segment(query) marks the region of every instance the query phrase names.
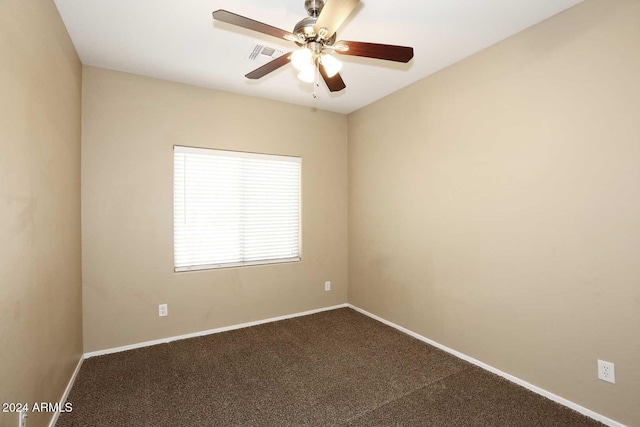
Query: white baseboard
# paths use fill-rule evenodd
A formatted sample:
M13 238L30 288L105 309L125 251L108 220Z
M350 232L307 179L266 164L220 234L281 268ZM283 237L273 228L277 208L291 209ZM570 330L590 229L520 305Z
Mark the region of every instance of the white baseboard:
M348 307L348 304L343 304L297 313L261 320L245 323L228 326L202 331L176 336L133 344L119 347L89 352L84 354L85 359L93 357L141 348L155 345L168 343L174 341L203 336L259 325L313 314Z
M61 398L59 407L57 411L53 415L49 423L49 427L54 427L60 415L60 411L64 406L65 403L72 388L79 371L84 360L84 356L81 356L73 373L65 389Z
M611 427L627 427L620 423L559 396L491 366L478 360L445 346L405 328L362 309L351 304L346 304L351 308L367 316L396 329L426 343L438 348L459 358L495 374L560 404Z

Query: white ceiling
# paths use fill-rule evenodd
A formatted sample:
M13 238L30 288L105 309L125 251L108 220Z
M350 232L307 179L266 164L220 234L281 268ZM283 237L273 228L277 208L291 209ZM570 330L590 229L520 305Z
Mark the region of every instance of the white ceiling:
M340 56L344 63L342 75L348 89L331 95L322 83L317 100L312 98L312 85L299 82L292 66L286 66L257 81L249 81L243 76L263 63L248 61L247 56L257 41L278 49L293 50L295 44L212 20L213 10L224 9L290 31L298 21L306 17L303 0L54 0L84 64L238 93L261 97L343 113L348 113L358 109L566 9L583 0L363 0L338 32L338 39L402 45L415 47L415 57L408 65L370 59Z

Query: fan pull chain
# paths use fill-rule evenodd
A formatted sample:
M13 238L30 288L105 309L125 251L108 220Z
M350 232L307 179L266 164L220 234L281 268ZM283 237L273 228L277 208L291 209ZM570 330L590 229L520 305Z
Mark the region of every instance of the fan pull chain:
M319 68L317 63L316 62L315 73L314 83L313 98L316 99L317 99L317 93L316 91L318 87L319 89Z

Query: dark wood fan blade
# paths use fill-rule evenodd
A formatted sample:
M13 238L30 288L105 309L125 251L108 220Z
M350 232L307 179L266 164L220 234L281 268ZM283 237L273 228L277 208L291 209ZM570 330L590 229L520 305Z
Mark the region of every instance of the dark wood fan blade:
M298 38L293 34L287 31L241 16L225 10L218 10L213 12L213 18L219 21L245 28L258 32L287 40L294 41Z
M291 51L275 59L251 72L244 77L251 79L259 79L291 62Z
M323 27L327 29L327 34L323 37L327 39L331 38L333 35L355 8L359 2L359 0L328 0L324 6L319 17L314 27L316 33L320 35L320 31Z
M338 54L373 58L398 62L407 63L413 58L414 54L413 48L409 47L360 42L348 41L340 41L335 44L335 49ZM348 50L344 50L340 49L340 45L348 47Z
M319 71L328 87L331 92L337 92L342 90L346 88L345 84L339 73L332 77L328 77L327 73L323 65L319 63Z

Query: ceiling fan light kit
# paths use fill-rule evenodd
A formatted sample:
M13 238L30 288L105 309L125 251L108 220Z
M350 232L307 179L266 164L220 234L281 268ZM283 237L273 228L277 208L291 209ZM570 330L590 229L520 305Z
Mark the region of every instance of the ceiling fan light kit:
M294 67L300 71L302 71L308 68L313 67L313 53L308 49L304 48L293 52L291 56L291 61Z
M316 69L314 68L307 68L309 69L302 70L298 75L298 79L299 79L304 82L309 83L315 83L316 81Z
M303 19L295 25L293 33L223 10L213 12L214 19L296 43L300 48L268 63L246 75L250 79L259 79L291 62L299 72L298 78L305 82L314 83L314 98L319 74L331 92L337 92L347 88L339 73L343 63L329 53L334 52L341 55L357 56L406 63L413 58L413 49L409 47L349 41L336 41L337 37L336 31L358 5L359 0L305 0L305 8L309 16Z
M320 61L326 70L329 77L333 77L341 70L343 65L341 61L328 54L324 54L320 57Z

